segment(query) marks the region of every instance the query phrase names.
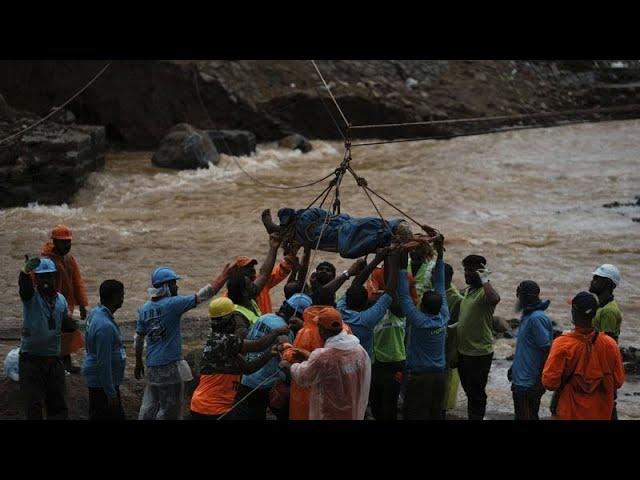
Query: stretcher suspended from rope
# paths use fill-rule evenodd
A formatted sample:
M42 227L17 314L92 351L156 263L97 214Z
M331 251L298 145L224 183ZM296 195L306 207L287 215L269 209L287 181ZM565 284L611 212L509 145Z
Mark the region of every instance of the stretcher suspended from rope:
M350 124L318 67L312 59L313 66L345 124L346 135L337 123L330 110L324 105L335 126L344 140L345 150L342 162L333 172L319 180L308 184L292 186L270 185L256 179L245 171L234 157L235 162L242 172L258 184L266 187L282 189L302 188L320 183L333 175L334 177L306 208L297 210L290 208L281 208L278 212L279 225L275 224L268 209L263 213L262 220L269 233L279 233L285 243L312 246L315 254L318 250L338 253L345 258L359 258L396 243L402 244L405 248L426 248L439 235L438 231L427 225L419 222L369 187L368 182L357 174L350 164L352 157L351 153ZM347 171L355 180L357 185L361 188L376 211L379 217L353 217L341 211L340 187ZM386 220L372 198L371 193L399 212L403 216L417 225L428 234L413 233L403 218ZM332 210L322 209L332 190L334 195ZM319 206L313 206L319 201Z

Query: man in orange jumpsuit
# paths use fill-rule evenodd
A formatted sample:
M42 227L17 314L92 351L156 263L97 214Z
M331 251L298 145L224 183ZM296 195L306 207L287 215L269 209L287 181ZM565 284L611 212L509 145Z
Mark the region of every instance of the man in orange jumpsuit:
M80 317L83 321L87 315L88 298L85 286L77 261L70 253L72 238L72 229L60 223L54 227L51 233L51 241L45 242L40 255L48 257L56 264L56 290L63 295L67 302L70 316L72 316L76 305L79 307ZM81 332L77 331L72 333L66 333L62 334L61 353L66 370L71 373L80 373L80 367L72 365L70 354L82 348L83 344Z
M598 306L596 298L588 292L580 292L572 301L572 321L575 325L574 329L565 333L554 340L542 373L542 382L546 390L560 391L555 414L560 420L610 420L612 415L615 391L621 387L624 382L624 372L620 351L615 341L610 337L595 330L592 325Z

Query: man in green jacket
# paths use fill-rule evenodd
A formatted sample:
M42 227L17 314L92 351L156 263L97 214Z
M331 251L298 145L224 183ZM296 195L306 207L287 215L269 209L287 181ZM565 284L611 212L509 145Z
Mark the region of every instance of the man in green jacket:
M622 313L617 303L614 299L613 292L622 279L618 268L610 264L603 264L594 271L589 290L589 292L597 295L598 299L598 309L592 323L593 327L598 331L605 333L617 342L619 338L622 319ZM612 420L617 420L617 405L614 399L614 406L612 416ZM617 400L617 391L615 397Z
M445 374L446 372L445 389L445 395L443 403L443 418L445 418L446 411L455 408L457 397L459 381L459 376L457 366L458 357L457 346L457 336L456 323L458 322L461 302L464 298L455 285L451 283L454 272L451 264L445 263L445 291L450 314L449 327L447 332L445 352L446 358Z
M493 357L493 334L491 329L495 307L500 301L500 296L489 281L490 270L486 269L486 260L483 256L475 255L469 255L463 259L465 278L468 287L464 292L460 305L459 319L457 325L457 332L458 368L460 380L468 400L467 408L469 420L483 420L485 415L487 399L485 390Z

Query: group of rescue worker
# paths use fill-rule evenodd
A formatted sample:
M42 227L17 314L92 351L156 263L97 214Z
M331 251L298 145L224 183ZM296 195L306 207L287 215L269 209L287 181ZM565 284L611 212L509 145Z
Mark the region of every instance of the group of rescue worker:
M455 407L459 382L467 398L468 419L483 420L487 404L486 387L494 354L494 309L501 299L489 278L491 272L483 255L468 255L462 261L466 288L460 292L452 283L454 268L444 261L444 237L438 234L432 244L409 249L397 243L377 250L371 261L360 259L339 275L333 263L322 261L309 273L312 246L286 243L279 233L270 233L268 255L257 270L258 260L239 255L196 293L178 296L178 273L163 265L152 272L147 301L138 309L134 340L135 378L146 382L138 419L182 419L186 412L194 420L265 420L268 412L279 420L397 420L399 415L406 420L443 420L447 411ZM90 420L126 419L119 390L125 376L126 348L115 314L124 302L124 284L110 278L99 286L100 302L87 314L89 302L78 264L70 252L73 232L66 225L56 225L39 258L26 258L19 277L19 293L24 307L18 374L26 419L65 419L69 415L65 398L65 375L82 373L88 388ZM574 329L557 336L546 312L550 300L541 300L539 284L527 279L517 286L515 308L521 314L513 363L508 374L512 386L515 420L539 419L540 400L546 390L554 391L550 409L556 419L616 419L616 392L625 381L618 341L622 316L613 294L622 279L616 266L605 264L594 271L589 291L580 292L569 302ZM182 348L182 315L206 302L211 325L195 372L184 359ZM274 313L270 291L284 283L284 300ZM76 304L86 324L84 338L73 316ZM70 354L84 348L82 368L72 365ZM186 382L195 383L189 406L184 405ZM339 290L351 278L343 295ZM276 261L281 247L285 257Z

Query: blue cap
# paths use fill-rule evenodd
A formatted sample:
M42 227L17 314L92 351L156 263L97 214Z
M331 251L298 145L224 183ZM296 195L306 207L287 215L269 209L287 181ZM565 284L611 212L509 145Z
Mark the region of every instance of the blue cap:
M176 273L174 270L168 267L158 267L153 273L151 278L151 282L154 287L157 287L166 282L173 280L177 280L181 278Z
M40 259L39 265L34 269L34 273L37 274L49 273L53 273L57 271L55 264L51 259L44 257Z
M312 299L308 295L301 293L296 293L286 300L287 305L288 305L292 308L298 312L303 312L304 310L312 305Z
M572 301L572 308L575 308L576 310L584 315L589 315L597 310L598 306L598 302L595 296L588 292L582 291L575 296Z

